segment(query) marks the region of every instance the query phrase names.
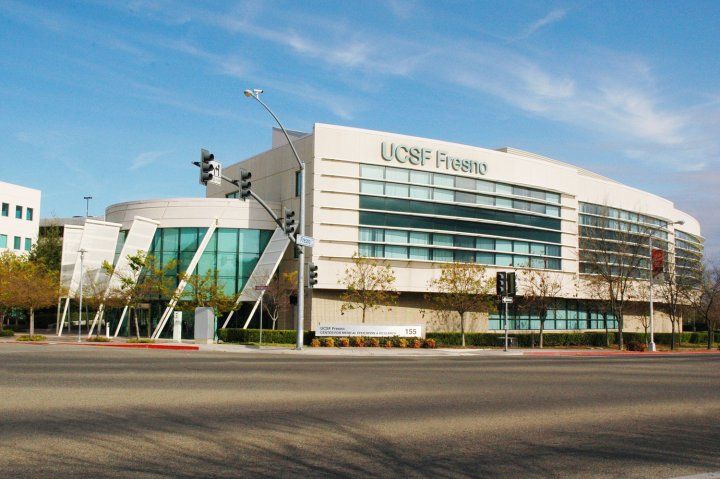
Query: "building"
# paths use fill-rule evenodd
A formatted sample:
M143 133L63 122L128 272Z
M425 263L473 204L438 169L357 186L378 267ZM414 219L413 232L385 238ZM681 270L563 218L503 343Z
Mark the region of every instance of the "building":
M41 191L26 187L0 181L0 251L29 252L38 238L41 195Z
M417 137L316 123L312 133L303 135L293 132L293 144L307 165L306 233L317 241L305 258L319 266L319 282L306 299L306 328L360 322L359 315L340 312L342 288L338 281L354 254L387 259L396 274L400 300L392 310L372 313L367 322L397 325L420 324L429 330L450 328L423 314L428 284L446 262L476 262L487 266L488 272L542 270L561 278L564 288L556 310L549 312L546 330L586 330L615 328L615 321L597 308L592 292L583 285L582 277L591 272L588 244L595 231L621 225L647 239L641 232L650 231L656 244L675 257L679 274L690 273L702 259L703 241L698 221L674 207L673 202L569 164L513 148L489 149ZM295 211L299 206L296 163L286 142L274 131L272 149L224 168L225 174L238 179L242 168L252 172L252 189L263 198ZM470 324L471 331L495 331L503 326L496 314L476 314ZM515 310L509 327L514 330L538 329L538 319ZM226 184L206 188L208 197L237 197L234 185ZM637 317L625 318L625 331L643 330ZM656 319L656 331L670 331L670 322L659 313ZM292 252L287 253L280 270L293 270ZM284 327L292 327L291 318L286 317ZM649 273L649 260L641 277Z
M426 330L457 330L457 324L427 313L428 284L448 262L470 262L485 265L489 276L498 271L543 271L561 280L563 288L544 326L547 331L579 331L615 329L616 319L603 310L585 280L592 271L591 243L597 231L616 231L621 224L644 245L652 235L654 245L665 251L680 274L693 274L702 259L703 241L698 222L666 200L566 163L511 148L494 150L416 137L316 123L311 134L291 132L294 145L306 164L306 235L314 237L315 247L307 249L306 260L319 266L318 284L306 292L305 329L359 323L362 317L356 311L341 313L343 287L339 281L355 254L383 259L393 267L400 302L389 310L369 312L367 323L389 325L420 325ZM61 282L76 298L80 279L110 290L118 283L117 272L128 272L127 256L145 250L163 265L173 264L175 298L187 289L183 277L214 272L226 293L236 297L240 309L224 318L219 326L251 327L258 324L257 300L264 285L276 271L295 271L297 263L288 238L254 199L238 200L237 186L227 183L207 186L206 198L183 198L136 201L108 206L103 220L87 219L80 225L64 224ZM242 169L252 172L252 188L279 217L284 209L299 211L297 164L285 139L274 129L271 149L235 164L224 161L223 174L239 180ZM168 297L148 300L140 329L148 335L170 335L168 323L177 303ZM467 325L470 331L499 331L504 325L497 313L473 313ZM539 329L538 317L513 307L509 329L519 331ZM116 334L130 332L125 309L108 313L106 318ZM638 299L636 311L625 316L625 331L642 331L639 318L648 306ZM285 312L277 324L281 328L294 328L295 309ZM656 316L656 331L670 331L670 322L660 311ZM638 268L638 283L647 282L650 264L649 260ZM113 263L116 273L109 277L101 267L104 262ZM184 338L193 332L190 317L184 317Z

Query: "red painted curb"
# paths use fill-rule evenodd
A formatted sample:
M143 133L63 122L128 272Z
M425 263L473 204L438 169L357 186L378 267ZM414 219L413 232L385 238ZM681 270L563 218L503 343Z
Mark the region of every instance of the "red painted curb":
M85 346L108 347L122 348L143 349L181 350L194 351L199 350L199 346L189 345L156 344L148 343L74 343L56 343L59 344L71 346Z
M665 356L672 355L690 355L705 354L716 355L720 354L720 351L716 350L699 350L695 351L657 351L653 352L627 351L618 352L602 351L560 351L554 352L550 351L544 352L525 352L524 355L529 356L592 356L597 357L630 356L634 357L649 356L656 356L661 355Z

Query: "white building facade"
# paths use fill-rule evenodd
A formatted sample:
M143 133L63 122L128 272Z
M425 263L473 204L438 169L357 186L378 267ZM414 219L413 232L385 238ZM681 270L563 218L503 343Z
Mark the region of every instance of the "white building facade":
M318 285L307 294L306 328L360 322L359 314L341 313L343 285L339 282L354 254L382 259L391 264L397 280L395 287L402 294L396 307L370 313L367 321L374 324L422 324L428 331L450 329L427 314L424 296L429 284L447 262L467 262L485 265L489 276L498 271L544 270L560 279L564 289L545 325L547 330L576 331L614 329L615 321L594 304L590 291L582 286L584 274L589 273L584 243L600 222L625 225L634 231L648 230L676 260L677 271L693 271L702 259L703 241L698 221L674 207L671 201L562 162L511 148L494 150L424 138L316 123L311 134L295 135L294 145L306 164L306 234L317 240L305 258L319 267ZM272 149L223 169L226 175L238 179L242 168L252 172L252 189L265 199L298 212L296 164L289 147L275 134ZM471 331L496 331L503 326L497 314L477 313L470 322ZM510 328L519 331L538 329L537 318L514 311ZM236 197L235 189L230 183L207 188L207 197ZM638 320L626 316L626 331L642 330ZM670 322L659 313L655 330L670 330ZM289 251L279 269L292 270L296 265ZM292 319L287 317L284 326L292 328Z
M38 238L41 198L41 191L26 187L0 181L0 251L12 251L18 253L29 252Z

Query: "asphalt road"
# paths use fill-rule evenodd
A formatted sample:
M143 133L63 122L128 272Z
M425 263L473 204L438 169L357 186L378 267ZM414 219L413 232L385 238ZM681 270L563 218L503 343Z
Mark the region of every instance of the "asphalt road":
M372 477L624 477L661 478L720 471L720 357L632 358L499 358L477 357L429 358L332 358L108 349L0 344L0 478L21 478Z

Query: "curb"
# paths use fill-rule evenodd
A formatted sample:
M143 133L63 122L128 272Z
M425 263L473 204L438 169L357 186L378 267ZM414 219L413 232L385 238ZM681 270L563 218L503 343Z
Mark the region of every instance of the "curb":
M616 352L606 351L549 351L525 352L524 355L529 356L544 356L549 357L572 356L608 357L620 356L627 357L640 357L663 356L703 355L720 355L720 350L699 350L697 351L689 350L687 351L657 351L653 352L629 351Z
M171 350L175 350L198 351L200 346L190 345L157 344L149 343L54 343L59 345L74 346L108 347L132 349L150 349Z

